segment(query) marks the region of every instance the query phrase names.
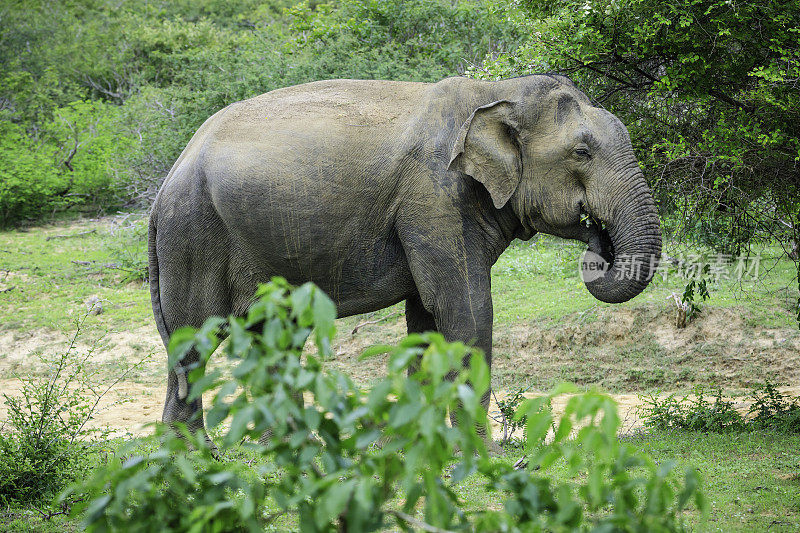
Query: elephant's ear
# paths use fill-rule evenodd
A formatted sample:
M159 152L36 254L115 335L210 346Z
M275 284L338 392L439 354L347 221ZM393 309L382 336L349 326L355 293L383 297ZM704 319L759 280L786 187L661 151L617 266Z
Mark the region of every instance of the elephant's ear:
M522 171L522 162L516 137L519 126L513 116L513 104L508 101L502 100L477 108L461 127L451 155L449 170L459 171L472 177L482 183L489 193L496 208L502 208L511 197L520 182Z

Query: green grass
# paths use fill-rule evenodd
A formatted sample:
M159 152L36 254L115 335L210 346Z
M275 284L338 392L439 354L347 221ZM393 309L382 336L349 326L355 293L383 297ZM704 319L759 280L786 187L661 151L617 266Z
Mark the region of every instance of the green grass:
M709 517L705 523L696 522L699 531L798 531L800 527L800 435L788 435L763 432L719 434L674 431L670 432L648 432L625 440L649 453L659 462L675 460L680 466L693 465L701 472L705 493L710 505Z
M685 516L686 522L696 531L720 532L749 531L797 531L800 527L800 436L766 432L715 434L679 431L651 431L622 439L647 453L658 463L677 462L675 472L680 473L691 464L701 473L702 487L709 504L709 515L703 519L691 506ZM78 522L59 515L45 521L35 509L0 509L0 532L34 531L38 532L79 531ZM476 510L501 507L503 495L486 491L481 477L472 476L454 488L468 510ZM223 459L249 463L255 471L259 467L258 458L244 450ZM288 515L275 524L275 530L291 530L297 528L297 516ZM134 451L138 453L152 451L158 446L154 438L142 439ZM556 464L546 472L558 480L566 479L566 467ZM118 439L101 445L103 449L115 454L124 442ZM496 460L512 463L519 457L519 452L511 451L508 455ZM94 457L99 465L104 459L104 452Z
M675 266L668 269L666 279L659 274L640 296L624 304L606 304L593 299L578 277L578 262L585 248L583 244L542 235L528 242L515 241L499 259L493 269L492 277L496 327L525 320L542 320L557 321L569 315L584 313L592 321L599 309L616 308L634 308L649 304L662 306L673 291L681 296L688 281ZM766 327L796 327L792 314L797 302L796 272L794 263L781 253L778 246L765 246L755 251L761 255L760 279L742 281L722 278L709 284L711 298L706 305L719 308L740 307L751 313L751 324ZM715 260L713 251L665 243L665 254L675 257L703 256L707 262Z
M0 232L0 281L5 289L0 295L0 314L2 318L1 330L49 328L67 333L73 330L74 321L86 311L85 301L92 296L98 296L102 301L105 312L88 320L86 325L118 330L138 327L153 324L147 285L141 282L122 283L129 272L122 269L126 260L125 250L144 259L146 252L145 243L140 238L128 240L130 233L108 221L100 223L84 220L40 228Z

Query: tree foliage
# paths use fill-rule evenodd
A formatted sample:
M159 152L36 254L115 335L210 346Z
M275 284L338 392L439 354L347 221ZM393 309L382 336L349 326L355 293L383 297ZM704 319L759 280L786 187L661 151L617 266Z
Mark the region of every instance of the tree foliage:
M656 192L670 230L684 230L717 249L733 253L757 239L778 237L788 244L800 227L798 196L800 153L800 4L796 0L776 2L734 2L719 0L683 0L671 3L651 0L548 1L522 0L515 3L508 13L515 23L528 29L529 38L520 48L489 63L482 75L490 77L553 69L570 75L599 103L607 107L628 125L637 151Z
M492 15L484 3L439 0L337 1L329 3L280 0L127 1L85 0L62 2L36 0L4 2L0 9L0 144L4 159L0 164L0 227L68 208L100 210L149 199L191 136L207 117L230 103L285 86L329 78L371 78L431 81L457 74L515 36L511 27Z

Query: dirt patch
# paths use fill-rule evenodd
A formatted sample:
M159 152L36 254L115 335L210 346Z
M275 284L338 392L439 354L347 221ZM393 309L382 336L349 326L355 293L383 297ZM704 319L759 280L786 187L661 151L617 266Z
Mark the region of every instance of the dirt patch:
M768 378L777 383L800 383L800 333L790 329L755 329L747 325L747 313L740 310L708 308L684 330L675 330L670 309L650 306L638 309L602 308L593 315L583 314L555 323L522 323L496 330L492 381L499 399L520 387L542 392L563 381L609 389L618 403L624 432L641 427L639 391L687 390L694 384L718 385L730 389L742 389ZM160 419L166 380L166 356L155 327L143 327L130 331L109 333L96 346L80 339L75 350L89 355L87 362L108 378L117 377L125 366L144 358L142 365L108 394L92 424L135 434L149 431L143 425ZM325 364L351 376L360 385L367 386L386 374L386 356L359 359L365 347L378 343L394 343L405 334L405 319L399 314L388 319L361 327L356 335L350 333L355 325L370 320L370 316L338 320L339 335L334 345L335 358ZM17 330L0 332L0 387L4 393L18 394L20 385L16 375L46 374L47 369L36 354L55 354L67 348L70 338L59 332L41 329L27 332ZM553 405L557 413L562 411L567 398L561 398ZM800 387L780 389L800 397ZM6 418L5 406L0 406L0 421ZM491 413L500 411L493 402ZM496 423L495 436L502 429Z
M72 350L77 354L84 356L89 364L100 365L118 363L120 367L146 359L145 365L154 372L156 367L164 366L165 358L159 358L155 355L163 353L163 343L154 328L142 327L129 331L108 333L89 343L84 336L75 340ZM9 378L17 374L27 375L47 370L47 365L43 358L50 360L69 348L72 337L57 331L44 329L38 329L31 331L14 330L0 333L0 378Z
M161 384L147 384L123 381L114 386L100 401L92 418L87 424L86 428L105 429L111 429L111 437L122 437L143 436L152 434L152 424L160 420L163 407L165 386ZM21 395L23 384L19 379L0 379L0 388L4 394L17 397ZM0 407L0 425L7 420L8 412L7 406L3 403ZM206 405L212 400L213 394L204 395L204 401Z
M785 384L800 383L800 332L789 327L780 329L755 328L748 324L749 312L738 308L708 308L684 329L675 328L672 310L667 306L651 305L639 308L602 308L591 321L568 318L557 323L539 322L522 323L495 332L493 382L497 388L523 388L531 385L537 390L548 390L562 380L588 386L596 386L615 392L688 389L697 384L743 389L769 381Z

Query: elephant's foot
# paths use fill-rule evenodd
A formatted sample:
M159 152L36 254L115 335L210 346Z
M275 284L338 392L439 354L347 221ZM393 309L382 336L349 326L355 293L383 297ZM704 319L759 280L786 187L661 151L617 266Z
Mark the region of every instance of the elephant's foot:
M184 439L184 433L179 426L185 427L186 430L189 434L196 435L198 439L202 439L207 447L215 458L220 458L219 450L217 446L208 434L203 425L202 422L192 421L188 422L188 423L176 420L172 421L165 421L164 422L169 428L172 433L182 439ZM190 449L195 447L190 445Z
M217 447L206 431L202 416L202 405L198 401L187 403L173 394L168 394L168 399L166 403L162 417L162 422L168 426L174 433L183 439L183 432L178 428L182 425L189 434L196 435L199 433L198 438L204 440L206 445L211 451L214 456L218 458L219 452Z
M499 457L504 455L505 453L501 445L496 441L489 436L484 438L484 442L486 446L489 457Z

